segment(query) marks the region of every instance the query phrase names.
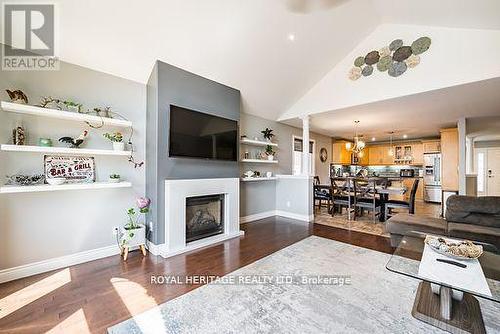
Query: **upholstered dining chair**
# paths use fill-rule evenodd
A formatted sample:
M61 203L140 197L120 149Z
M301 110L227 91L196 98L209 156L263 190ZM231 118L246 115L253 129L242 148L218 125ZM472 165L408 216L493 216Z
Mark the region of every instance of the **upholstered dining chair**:
M386 222L389 217L390 217L390 210L393 209L407 209L410 214L414 214L415 212L415 202L416 194L418 187L419 183L419 179L418 178L414 180L410 193L409 200L410 201L394 200L390 200L386 201L385 206L385 216L384 218Z

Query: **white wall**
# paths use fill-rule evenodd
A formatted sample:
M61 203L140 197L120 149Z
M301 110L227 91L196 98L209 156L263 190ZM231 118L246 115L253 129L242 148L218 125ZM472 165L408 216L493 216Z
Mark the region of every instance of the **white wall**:
M380 26L339 63L288 110L281 116L280 120L290 119L305 114L311 114L334 110L442 88L496 77L500 77L500 63L493 55L500 54L500 31L488 30L454 29L438 27L384 24ZM417 67L407 70L402 76L395 78L391 77L385 72L379 72L376 68L370 77L362 77L356 81L348 80L348 71L353 67L353 63L356 57L365 55L372 50L378 50L395 39L402 39L408 45L421 36L429 36L432 40L432 44L429 50L421 55L421 62Z
M106 180L110 173L119 173L124 179L132 182L134 188L78 191L69 191L0 195L0 270L39 261L104 247L116 245L116 240L112 233L113 226L122 226L126 221L126 209L134 205L135 197L144 194L144 168L136 169L128 162L126 157L103 157L96 157L97 175L98 180ZM88 107L101 106L111 106L113 110L120 112L134 123L134 138L137 160L143 160L145 147L145 86L141 84L78 66L62 63L60 71L42 72L0 72L1 100L9 100L3 89L22 89L28 96L32 105L38 103L41 96L50 96L82 102ZM55 145L59 145L56 140L63 135L78 136L86 126L80 123L18 115L0 111L0 143L10 143L11 130L17 121L22 121L28 132L28 142L34 145L39 137L50 137ZM1 185L5 174L43 172L43 154L0 152L0 165ZM93 148L110 148L110 143L102 137L102 133L113 129L91 130L86 147Z

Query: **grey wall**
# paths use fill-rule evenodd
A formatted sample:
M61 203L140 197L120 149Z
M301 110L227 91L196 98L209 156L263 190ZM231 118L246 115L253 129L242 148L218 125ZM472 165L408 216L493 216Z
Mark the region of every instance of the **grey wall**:
M134 188L78 191L69 191L0 195L0 269L3 269L116 244L112 231L113 226L122 226L126 221L126 209L134 205L135 197L144 194L144 182L145 168L134 169L125 157L102 157L96 157L96 171L98 180L106 180L110 173L118 173L125 179L132 182ZM0 72L0 95L2 100L9 101L5 89L21 89L28 95L31 104L37 104L42 96L49 96L79 101L89 108L100 106L110 106L133 122L135 131L134 138L137 160L145 159L145 120L146 90L145 85L78 66L65 63L61 63L60 71L40 72ZM62 135L78 136L87 125L81 123L8 113L0 110L0 143L11 143L10 133L13 126L20 121L28 130L28 142L34 145L39 137L51 137L55 144ZM5 174L43 172L43 154L0 152L0 184L4 183ZM111 144L101 135L106 131L112 131L113 127L95 130L91 129L86 148L111 149Z
M240 117L240 91L218 83L162 62L157 61L148 83L148 104L147 161L157 161L154 167L150 162L147 168L147 193L153 200L154 204L150 218L154 226L151 239L155 244L164 243L164 183L166 179L226 178L239 176L238 162L213 161L200 159L182 158L168 158L169 122L169 109L171 104L238 121Z
M276 157L279 161L278 165L257 164L241 163L240 170L241 175L248 170L259 170L262 174L267 171L271 171L275 174L286 174L288 175L292 173L292 150L293 136L302 136L302 129L297 128L287 125L248 114L242 113L240 123L240 135L246 135L250 138L258 137L262 137L261 131L267 127L273 129L276 136L273 141L279 144ZM242 182L240 190L240 216L243 217L260 213L276 210L276 201L275 197L276 189L276 185L274 181L262 181L258 182ZM329 166L331 159L332 151L331 138L327 136L311 133L310 138L315 140L315 160L316 175L320 176L321 182L327 182L329 178ZM323 163L319 160L319 152L322 147L326 148L328 152L328 160ZM253 148L250 146L243 146L240 153L242 155L246 147L252 155L257 150L263 148Z

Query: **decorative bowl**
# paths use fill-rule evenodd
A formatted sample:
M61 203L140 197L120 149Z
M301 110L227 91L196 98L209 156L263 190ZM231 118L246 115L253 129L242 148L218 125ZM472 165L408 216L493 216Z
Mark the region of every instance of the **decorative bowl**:
M470 260L479 258L483 252L483 246L473 244L472 242L467 240L459 241L453 241L438 237L428 236L425 239L425 243L431 247L434 251L438 253L454 259L463 260Z
M65 183L66 182L66 178L49 178L46 180L48 184L53 185L61 185Z

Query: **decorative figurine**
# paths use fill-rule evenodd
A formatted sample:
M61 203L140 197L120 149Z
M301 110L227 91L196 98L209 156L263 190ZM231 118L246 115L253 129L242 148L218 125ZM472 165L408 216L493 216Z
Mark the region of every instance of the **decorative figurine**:
M77 138L67 137L63 137L58 140L61 142L71 144L71 148L79 148L79 147L84 141L88 134L88 130L84 130L82 134L78 137Z
M28 104L28 99L25 93L20 90L17 90L11 91L7 89L6 91L8 94L12 102L17 103Z
M57 109L60 110L62 109L61 104L63 103L60 99L56 99L49 96L47 97L42 97L40 102L37 106L44 108L48 108L52 107Z
M13 144L16 145L25 145L25 138L26 140L25 130L23 126L18 126L12 130L12 136Z

